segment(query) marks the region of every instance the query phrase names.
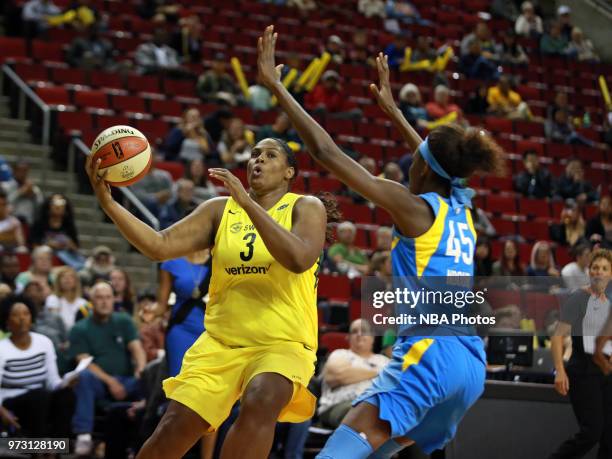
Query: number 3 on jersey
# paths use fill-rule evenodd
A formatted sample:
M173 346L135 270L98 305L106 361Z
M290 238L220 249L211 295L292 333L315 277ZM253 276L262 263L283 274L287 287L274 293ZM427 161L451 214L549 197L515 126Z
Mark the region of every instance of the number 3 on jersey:
M254 247L254 243L256 239L256 234L254 233L247 233L243 238L243 240L247 241L246 246L249 250L245 253L244 251L240 252L240 258L244 261L249 261L253 257Z
M459 263L459 258L461 257L464 263L468 265L473 265L474 245L473 241L469 236L469 228L466 223L458 222L457 225L457 229L459 233L459 237L456 237L455 222L451 220L449 223L449 236L447 242L447 246L445 255L450 256L455 258L455 263Z

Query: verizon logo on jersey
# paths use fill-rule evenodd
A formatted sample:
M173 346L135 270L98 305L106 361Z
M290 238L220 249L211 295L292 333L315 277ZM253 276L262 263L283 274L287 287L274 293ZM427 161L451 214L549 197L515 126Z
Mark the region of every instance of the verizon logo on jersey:
M269 270L271 265L265 266L248 266L242 265L237 267L226 267L225 270L228 275L233 275L254 274L267 274Z

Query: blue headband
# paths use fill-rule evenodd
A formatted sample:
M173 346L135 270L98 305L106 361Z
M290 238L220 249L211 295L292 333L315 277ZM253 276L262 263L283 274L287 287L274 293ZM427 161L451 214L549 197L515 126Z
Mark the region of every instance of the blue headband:
M428 137L419 145L418 149L425 161L436 174L450 181L451 187L451 193L450 200L452 208L457 208L462 206L472 208L472 198L475 193L473 189L465 187L465 179L458 177L451 177L441 166L433 155L428 144Z

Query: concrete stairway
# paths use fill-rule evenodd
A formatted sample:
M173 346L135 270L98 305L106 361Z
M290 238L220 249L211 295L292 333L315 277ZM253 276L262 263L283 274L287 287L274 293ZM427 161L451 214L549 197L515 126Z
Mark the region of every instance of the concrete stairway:
M10 112L7 98L0 97L0 155L11 164L20 159L25 159L31 163L31 178L43 191L46 196L57 191L67 195L73 206L82 250L87 256L96 245L105 244L113 250L118 266L123 268L129 273L134 287L137 291L145 287L156 288L156 281L153 277L153 263L139 253L130 252L128 244L112 223L107 222L93 195L78 193L77 175L58 169L49 156L52 149L34 144L29 131L30 121L9 118Z

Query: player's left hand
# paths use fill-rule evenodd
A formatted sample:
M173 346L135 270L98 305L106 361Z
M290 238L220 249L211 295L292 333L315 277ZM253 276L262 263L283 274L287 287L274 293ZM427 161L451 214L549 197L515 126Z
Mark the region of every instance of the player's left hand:
M258 62L257 60L259 80L267 87L270 88L276 84L280 83L281 76L282 64L278 65L275 64L275 47L278 34L274 32L274 26L271 25L266 28L263 35L258 40Z
M593 358L594 363L597 364L605 375L608 375L612 373L612 356L608 357L603 353L603 350L607 341L612 341L612 337L607 336L603 336L596 339L596 349Z
M241 207L245 207L251 200L251 199L240 180L228 170L223 168L211 168L208 170L210 176L223 182L224 186L228 189L232 197Z
M397 107L393 97L392 89L391 88L389 75L388 56L381 52L376 58L377 69L379 76L379 86L373 83L370 85L370 89L376 99L378 104L383 111L388 114L392 113Z

